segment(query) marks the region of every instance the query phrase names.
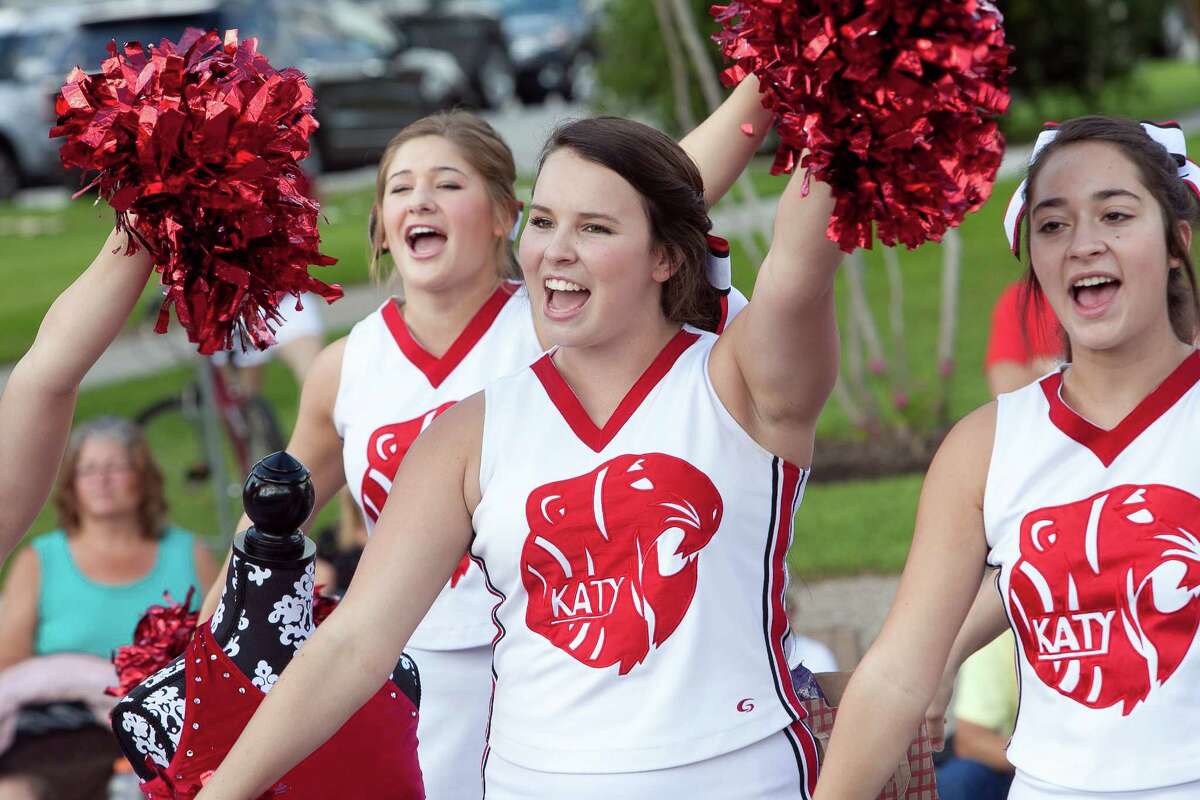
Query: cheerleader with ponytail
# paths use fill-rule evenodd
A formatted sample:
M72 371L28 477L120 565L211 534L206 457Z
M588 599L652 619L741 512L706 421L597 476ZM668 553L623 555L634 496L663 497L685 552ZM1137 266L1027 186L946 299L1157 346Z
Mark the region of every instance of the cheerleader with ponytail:
M1193 445L1200 430L1200 357L1195 348L1200 310L1190 249L1200 187L1178 126L1089 116L1047 128L1039 137L1026 178L1009 207L1005 225L1014 253L1028 260L1027 286L1037 302L1048 302L1067 334L1067 365L969 414L947 437L928 471L918 508L914 540L896 600L880 635L857 669L843 700L818 793L819 798L873 798L926 709L986 564L999 568L998 581L980 601L953 652L952 669L1005 620L1017 637L1021 705L1007 756L1017 770L1010 798L1175 799L1200 795L1200 745L1192 734L1200 720L1200 486Z

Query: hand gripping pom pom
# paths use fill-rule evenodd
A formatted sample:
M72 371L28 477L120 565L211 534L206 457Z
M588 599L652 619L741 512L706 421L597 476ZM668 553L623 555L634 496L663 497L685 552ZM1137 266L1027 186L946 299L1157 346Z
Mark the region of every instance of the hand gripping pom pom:
M302 73L293 68L276 71L258 51L255 38L238 42L236 30L227 33L224 41L215 33L188 29L177 44L165 39L155 48L130 42L120 52L113 42L98 74L86 74L76 66L56 98L57 125L49 135L66 137L60 153L63 164L99 174L82 192L95 187L116 211L117 227L130 232L130 253L145 245L162 277L165 295L155 330L166 332L170 306L201 353L210 354L231 347L235 335L261 349L271 345L283 295L312 291L332 302L341 296L341 287L324 283L308 275L308 264L331 265L336 260L320 253L317 223L319 207L297 162L308 155L308 140L317 123L311 114L315 98Z
M986 0L737 0L711 9L724 28L714 37L733 64L721 76L731 85L753 72L760 78L763 105L773 112L781 141L771 173L789 172L800 166L831 186L836 203L826 235L846 251L872 245L872 224L881 242L890 246L899 241L912 248L941 236L987 200L1003 153L1003 140L993 117L1006 111L1009 46L1005 44L1000 13Z

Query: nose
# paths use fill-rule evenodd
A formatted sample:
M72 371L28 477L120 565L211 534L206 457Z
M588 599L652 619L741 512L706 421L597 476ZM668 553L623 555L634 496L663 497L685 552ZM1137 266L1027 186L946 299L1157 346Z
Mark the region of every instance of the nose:
M566 226L560 226L554 232L544 251L544 259L551 263L557 264L570 263L575 259L573 234Z
M408 198L408 212L431 212L434 208L434 204L432 194L429 188L421 184L417 184L411 191Z
M1088 260L1104 252L1107 246L1102 232L1098 226L1089 221L1080 221L1073 229L1068 255L1073 259L1080 260Z

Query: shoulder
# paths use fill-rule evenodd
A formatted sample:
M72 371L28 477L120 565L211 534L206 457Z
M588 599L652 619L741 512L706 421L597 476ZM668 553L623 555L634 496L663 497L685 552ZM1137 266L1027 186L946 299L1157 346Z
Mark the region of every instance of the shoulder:
M944 481L950 481L964 488L977 488L982 492L990 465L991 453L996 431L997 401L992 401L971 412L953 426L939 447L929 470L930 475Z
M946 451L964 455L986 453L990 450L995 434L998 403L994 400L969 413L953 426L939 448L939 452Z
M343 337L326 346L318 355L305 378L302 390L302 399L307 397L318 402L331 412L338 392L348 337Z
M27 546L19 550L12 558L4 585L6 594L15 587L26 587L37 586L40 580L41 570L41 554L37 546L38 539L44 539L47 534L37 538Z
M349 336L343 336L323 348L314 361L309 374L322 380L326 381L332 378L337 378L340 374ZM305 380L306 387L311 379L311 377Z
M34 557L38 555L48 556L65 548L67 541L67 537L65 531L61 529L56 529L51 531L38 535L29 542L29 546L20 551L22 555L29 554Z
M997 315L1014 313L1017 308L1021 294L1021 281L1016 281L1007 285L1003 290L997 300L993 308L993 313Z
M424 436L432 436L436 430L436 435L445 440L452 438L462 438L469 439L473 437L477 440L482 428L485 405L485 395L483 391L479 391L456 403L433 421ZM507 378L502 378L492 383L503 383Z

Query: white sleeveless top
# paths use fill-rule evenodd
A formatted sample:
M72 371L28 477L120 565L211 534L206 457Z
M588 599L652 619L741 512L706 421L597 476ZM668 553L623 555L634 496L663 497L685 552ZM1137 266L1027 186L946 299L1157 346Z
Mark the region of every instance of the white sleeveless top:
M488 385L479 480L483 496L474 514L472 553L481 561L495 595L494 694L488 746L504 759L530 769L554 772L607 773L658 769L700 761L762 740L804 718L787 672L790 630L784 607L792 520L809 473L763 450L733 419L715 394L706 365L717 336L686 327L666 346L625 397L603 429L595 427L547 353L531 367ZM814 781L817 761L811 737L789 738Z
M335 427L343 442L343 458L346 480L370 531L380 514L398 468L410 445L438 414L482 388L487 381L530 365L542 352L533 325L529 300L524 286L508 282L497 289L440 359L429 354L411 336L395 301L390 299L377 311L354 326L346 343L333 418ZM411 647L435 650L453 650L487 645L493 637L490 613L494 599L489 595L479 569L466 556L410 639Z
M984 499L984 518L991 564L1001 566L999 587L1019 643L1020 708L1008 756L1017 769L1041 781L1075 790L1112 792L1170 786L1200 778L1200 585L1200 353L1194 352L1114 429L1105 432L1079 416L1061 400L1062 371L998 399L995 439Z

